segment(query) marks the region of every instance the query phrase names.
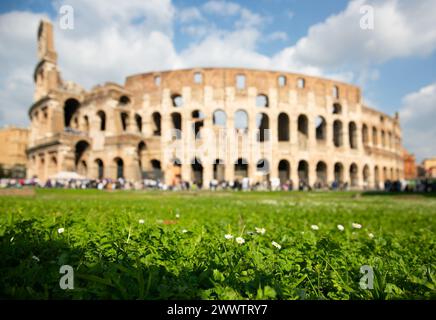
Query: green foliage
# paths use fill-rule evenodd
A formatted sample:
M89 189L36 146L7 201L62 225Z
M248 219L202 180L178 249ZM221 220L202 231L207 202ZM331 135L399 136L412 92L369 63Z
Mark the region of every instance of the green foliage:
M36 197L0 197L0 298L7 299L436 299L435 259L436 255L435 225L436 199L429 198L376 195L356 197L351 193L209 193L109 192L74 190L39 190ZM59 267L67 264L74 268L74 290L61 290ZM364 264L374 268L374 289L362 290L359 284L362 275L360 269ZM362 229L352 229L352 223L362 224ZM245 243L237 244L237 237L244 237ZM338 223L345 227L344 231L337 230ZM310 225L317 225L320 230L313 230ZM225 234L231 234L234 238L226 239ZM266 228L263 235L257 228ZM273 246L273 241L282 247Z

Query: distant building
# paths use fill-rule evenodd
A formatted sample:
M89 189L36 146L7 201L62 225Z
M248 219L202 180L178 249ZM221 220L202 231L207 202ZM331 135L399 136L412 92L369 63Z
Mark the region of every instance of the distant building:
M403 150L404 168L404 178L407 180L414 179L418 177L417 168L416 159L414 155L410 153L405 149Z
M432 157L434 158L426 159L423 161L423 165L425 172L426 177L432 178L436 178L436 157Z
M27 162L26 151L29 135L29 129L13 127L7 127L0 129L0 177L15 178L25 178L26 174L26 164Z

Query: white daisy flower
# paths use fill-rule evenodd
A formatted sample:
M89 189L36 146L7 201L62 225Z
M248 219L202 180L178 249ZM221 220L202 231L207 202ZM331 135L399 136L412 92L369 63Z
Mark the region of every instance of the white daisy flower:
M374 234L373 233L370 233L368 234L369 238L372 238L370 239L374 238Z
M63 228L59 228L58 230L58 234L60 234L64 232L66 230Z
M237 243L241 245L245 243L245 239L242 238L242 237L238 237L235 239Z
M41 260L36 256L32 256L32 259L38 262Z
M174 216L178 219L180 218L180 214L178 213Z
M223 237L226 237L224 238L228 240L233 239L233 235L229 234L227 234Z
M344 231L344 229L345 229L343 225L339 224L338 223L337 227L339 231Z
M265 228L258 228L256 227L255 229L257 233L262 234L262 235L265 234L266 230Z
M272 241L272 245L278 249L281 249L281 245L274 241Z
M144 224L144 220L143 219L139 219L139 224Z
M183 228L182 233L188 233L188 230L184 229Z
M311 225L311 229L314 230L319 230L319 227L316 225Z
M362 227L362 225L357 223L352 223L352 227L356 229L361 229Z

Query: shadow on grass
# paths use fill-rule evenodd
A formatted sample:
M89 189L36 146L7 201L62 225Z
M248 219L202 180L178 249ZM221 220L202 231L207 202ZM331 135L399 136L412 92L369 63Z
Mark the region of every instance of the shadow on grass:
M362 196L387 196L392 197L414 198L421 197L432 198L436 198L436 192L395 192L375 191L368 191L364 192L361 192Z

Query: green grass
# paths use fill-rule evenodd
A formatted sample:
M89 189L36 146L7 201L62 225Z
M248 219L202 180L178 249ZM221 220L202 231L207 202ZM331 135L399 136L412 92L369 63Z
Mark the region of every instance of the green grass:
M358 195L354 193L303 193L299 192L215 193L112 192L69 190L38 190L35 197L0 197L0 298L69 299L436 299L436 224L436 198L416 195ZM67 264L74 268L74 290L61 290L59 267ZM359 285L362 265L372 266L375 272L373 290L362 290ZM240 246L234 239L241 236L246 242ZM256 227L267 229L264 235L256 233ZM352 229L352 223L361 223L362 229ZM233 234L234 240L225 239L225 234ZM343 233L337 229L338 223L345 227ZM272 241L279 243L282 249L274 248ZM312 230L310 225L317 225L319 230ZM59 228L66 229L62 234L57 233Z

